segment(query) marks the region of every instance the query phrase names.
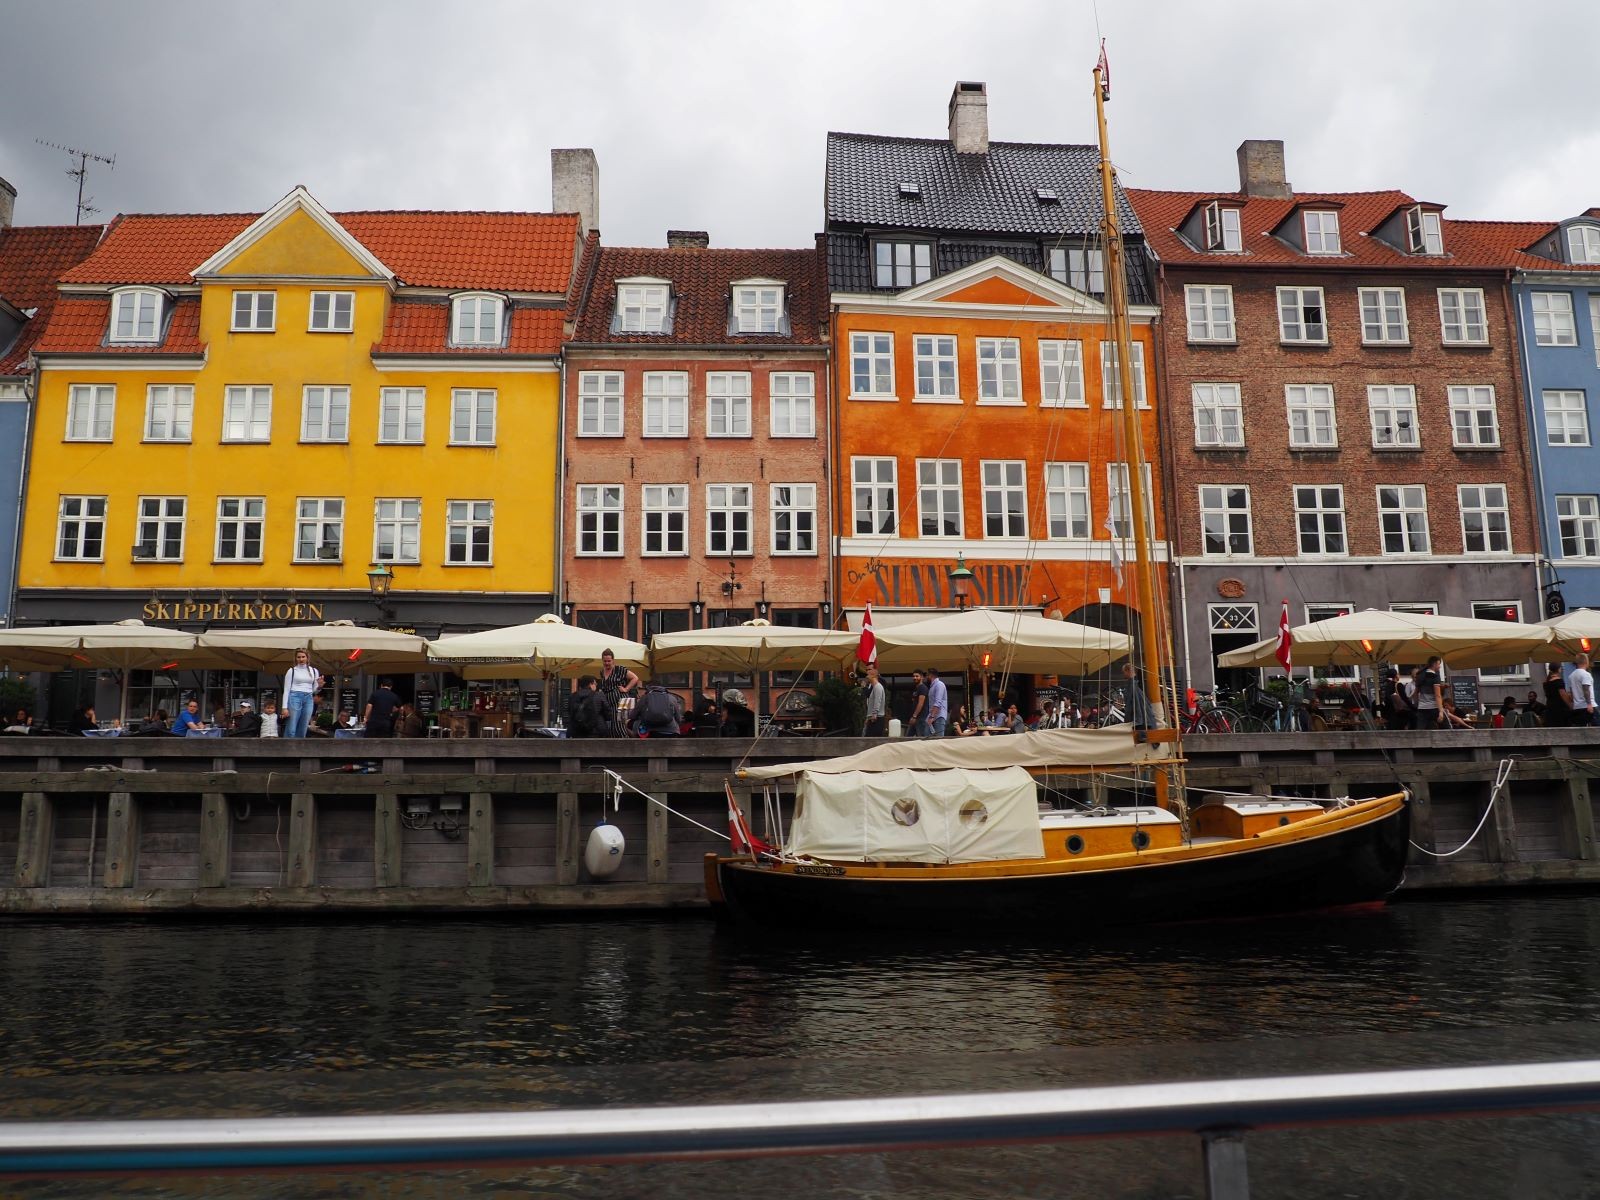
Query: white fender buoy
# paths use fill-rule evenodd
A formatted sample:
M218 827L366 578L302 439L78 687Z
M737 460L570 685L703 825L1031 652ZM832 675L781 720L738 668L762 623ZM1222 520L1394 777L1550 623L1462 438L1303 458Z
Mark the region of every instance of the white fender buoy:
M600 824L590 832L584 855L584 865L590 876L596 878L604 878L614 873L621 864L626 841L622 832L616 825Z

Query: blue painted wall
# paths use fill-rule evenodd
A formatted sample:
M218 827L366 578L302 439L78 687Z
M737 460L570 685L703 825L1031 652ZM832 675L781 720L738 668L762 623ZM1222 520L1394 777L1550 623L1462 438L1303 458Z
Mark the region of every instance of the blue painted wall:
M0 398L0 628L10 624L9 608L15 580L19 497L24 464L28 405L26 401Z

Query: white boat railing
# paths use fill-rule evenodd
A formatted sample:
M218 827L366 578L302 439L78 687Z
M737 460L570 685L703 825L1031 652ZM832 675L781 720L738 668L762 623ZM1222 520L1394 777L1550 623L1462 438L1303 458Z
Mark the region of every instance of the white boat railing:
M649 1162L675 1159L876 1152L1121 1136L1201 1136L1210 1200L1245 1200L1249 1189L1243 1135L1254 1130L1301 1128L1325 1124L1507 1115L1600 1108L1600 1060L990 1093L822 1101L541 1111L279 1118L0 1122L0 1175L64 1175L86 1173L249 1172L268 1169L399 1168L516 1164Z

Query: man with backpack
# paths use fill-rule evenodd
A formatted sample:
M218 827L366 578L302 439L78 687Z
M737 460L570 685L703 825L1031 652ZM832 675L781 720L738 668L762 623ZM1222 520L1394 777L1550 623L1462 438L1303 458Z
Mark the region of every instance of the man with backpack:
M604 697L598 690L598 680L592 674L579 677L577 688L570 705L569 736L575 738L608 737L612 735L612 724L609 708Z
M651 682L635 708L634 719L639 734L648 737L678 737L683 719L683 705L677 695L669 691L659 683Z

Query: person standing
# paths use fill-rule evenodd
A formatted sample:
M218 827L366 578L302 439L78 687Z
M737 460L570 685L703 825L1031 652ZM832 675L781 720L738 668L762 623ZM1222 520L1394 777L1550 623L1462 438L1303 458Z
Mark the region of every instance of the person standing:
M1438 728L1442 722L1443 704L1443 684L1439 671L1443 661L1437 656L1431 656L1422 667L1416 669L1414 673L1415 728L1421 730Z
M1574 668L1567 678L1567 690L1570 694L1572 713L1571 723L1575 726L1592 726L1595 722L1595 686L1588 655L1579 655L1574 663Z
M940 677L937 669L929 667L928 672L928 736L940 738L945 737L949 714L947 686Z
M640 684L639 678L631 669L617 666L612 650L606 648L601 657L602 670L598 680L598 690L607 707L611 728L609 736L626 736L624 722L619 712L621 698L625 692L631 696Z
M924 674L921 670L913 670L913 689L912 707L907 724L907 736L915 738L926 736L926 725L929 691Z
M387 678L382 678L376 690L370 696L364 711L362 722L366 737L391 737L394 731L394 714L400 702L398 695L392 690L392 682Z
M886 737L888 732L888 723L885 691L875 667L868 667L866 677L866 713L862 736L867 737Z
M1152 726L1154 717L1150 701L1140 680L1134 664L1130 661L1123 664L1124 687L1127 720L1134 726L1136 740L1143 740L1143 736Z
M315 707L315 698L323 685L322 673L310 664L307 650L297 650L294 663L285 675L283 691L284 702L288 720L284 737L295 738L306 737Z
M1543 685L1545 696L1545 711L1543 715L1544 722L1547 727L1561 727L1570 725L1571 719L1570 695L1567 691L1560 664L1550 664Z
M260 738L276 738L280 736L280 721L276 703L270 699L264 702L261 717L261 723Z

